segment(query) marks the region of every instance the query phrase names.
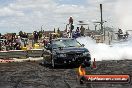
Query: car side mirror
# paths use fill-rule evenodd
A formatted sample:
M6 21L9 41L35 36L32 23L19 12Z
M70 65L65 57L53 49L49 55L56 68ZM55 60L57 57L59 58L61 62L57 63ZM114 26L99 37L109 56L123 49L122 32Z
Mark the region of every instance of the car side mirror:
M83 44L80 46L84 47L86 45Z

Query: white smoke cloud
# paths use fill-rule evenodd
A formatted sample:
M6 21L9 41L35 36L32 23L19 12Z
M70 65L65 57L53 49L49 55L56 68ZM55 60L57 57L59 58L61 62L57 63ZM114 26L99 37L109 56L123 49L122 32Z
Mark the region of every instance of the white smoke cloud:
M115 7L115 18L117 18L117 23L121 29L122 28L124 30L132 30L131 27L132 29L132 24L131 26L132 20L132 11L131 10L132 8L131 3L132 5L132 0L117 0L117 3Z
M99 44L95 43L95 41L88 37L82 37L77 39L80 43L85 44L85 47L90 51L92 59L92 61L94 57L97 61L108 60L121 60L128 59L132 59L132 55L131 53L132 47L131 43L132 41L131 41L120 43L116 44L118 43L113 44L112 47L108 45L100 43Z

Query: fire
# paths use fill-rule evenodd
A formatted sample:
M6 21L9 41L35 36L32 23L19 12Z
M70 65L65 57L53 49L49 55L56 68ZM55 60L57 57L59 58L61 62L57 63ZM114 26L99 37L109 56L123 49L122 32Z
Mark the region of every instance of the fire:
M82 66L79 66L79 76L84 76L86 73L85 68L82 68Z

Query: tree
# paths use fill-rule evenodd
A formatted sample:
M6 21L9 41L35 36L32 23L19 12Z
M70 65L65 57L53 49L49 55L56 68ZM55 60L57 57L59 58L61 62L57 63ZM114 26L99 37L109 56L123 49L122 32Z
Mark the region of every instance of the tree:
M42 38L42 31L39 31L39 39Z
M58 27L57 33L60 33L60 29Z
M55 27L54 29L54 34L55 32Z

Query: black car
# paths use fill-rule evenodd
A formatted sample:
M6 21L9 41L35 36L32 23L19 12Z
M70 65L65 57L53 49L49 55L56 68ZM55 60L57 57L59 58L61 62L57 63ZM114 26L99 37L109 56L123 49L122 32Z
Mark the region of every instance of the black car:
M58 38L60 39L55 39L51 40L51 41L48 45L47 43L46 49L50 51L49 59L48 57L44 58L44 63L51 63L51 64L53 68L57 66L55 65L71 64L78 64L78 65L82 63L86 64L84 65L90 64L91 58L90 53L88 49L84 48L84 47L83 43L82 46L76 39L70 38Z

